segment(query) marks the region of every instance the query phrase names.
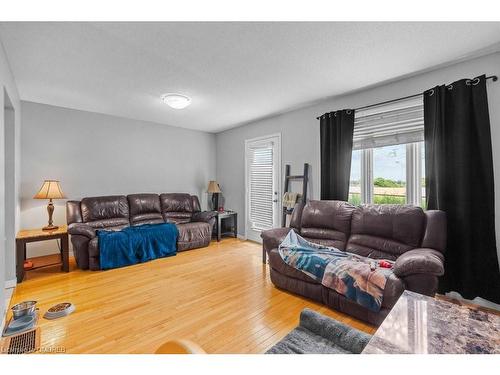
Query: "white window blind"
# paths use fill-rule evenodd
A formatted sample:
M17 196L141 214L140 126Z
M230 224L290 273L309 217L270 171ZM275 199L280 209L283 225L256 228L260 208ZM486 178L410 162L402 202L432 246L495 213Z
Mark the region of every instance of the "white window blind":
M273 222L273 145L269 144L250 148L249 185L249 218L252 229L260 230L264 230L272 228Z
M400 100L396 102L361 110L355 112L355 118L353 140L353 150L372 148L400 144L419 142L424 140L424 122L423 99L421 96L415 98Z

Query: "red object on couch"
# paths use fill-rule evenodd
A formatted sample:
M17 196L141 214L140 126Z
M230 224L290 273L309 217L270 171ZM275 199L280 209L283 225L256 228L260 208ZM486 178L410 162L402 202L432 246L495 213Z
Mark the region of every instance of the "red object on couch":
M383 268L392 268L393 265L389 262L384 260L380 260L379 262L379 266Z

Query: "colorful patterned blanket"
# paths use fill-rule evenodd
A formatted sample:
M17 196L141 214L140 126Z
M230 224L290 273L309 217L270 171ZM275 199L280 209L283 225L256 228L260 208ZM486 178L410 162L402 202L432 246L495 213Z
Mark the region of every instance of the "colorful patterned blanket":
M392 272L389 268L379 268L377 260L342 251L332 247L327 247L307 241L292 230L279 246L279 253L284 262L290 266L303 272L326 287L331 289L351 300L377 313L381 307L386 280Z

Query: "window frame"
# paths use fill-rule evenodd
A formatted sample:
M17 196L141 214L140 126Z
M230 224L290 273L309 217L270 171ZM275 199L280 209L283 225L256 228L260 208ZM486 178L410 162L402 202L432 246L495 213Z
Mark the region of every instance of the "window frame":
M422 197L423 199L422 188L422 149L421 145L423 141L406 144L406 204L410 204L422 207ZM374 167L373 152L374 148L360 149L361 155L360 188L360 198L362 203L367 204L372 204L374 197L374 180L373 171Z

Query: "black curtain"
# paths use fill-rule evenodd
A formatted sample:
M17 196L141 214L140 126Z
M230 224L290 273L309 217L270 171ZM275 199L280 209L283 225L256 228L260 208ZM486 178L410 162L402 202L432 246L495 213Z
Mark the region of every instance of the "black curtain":
M321 169L321 200L338 200L347 201L348 197L352 150L354 122L354 110L343 110L324 114L320 118Z
M471 80L464 79L447 86L438 86L424 92L424 116L426 183L427 208L443 210L447 216L447 250L445 256L445 273L440 281L439 292L457 291L464 297L470 299L479 296L500 304L500 277L495 236L493 160L486 86L486 79L484 75Z

